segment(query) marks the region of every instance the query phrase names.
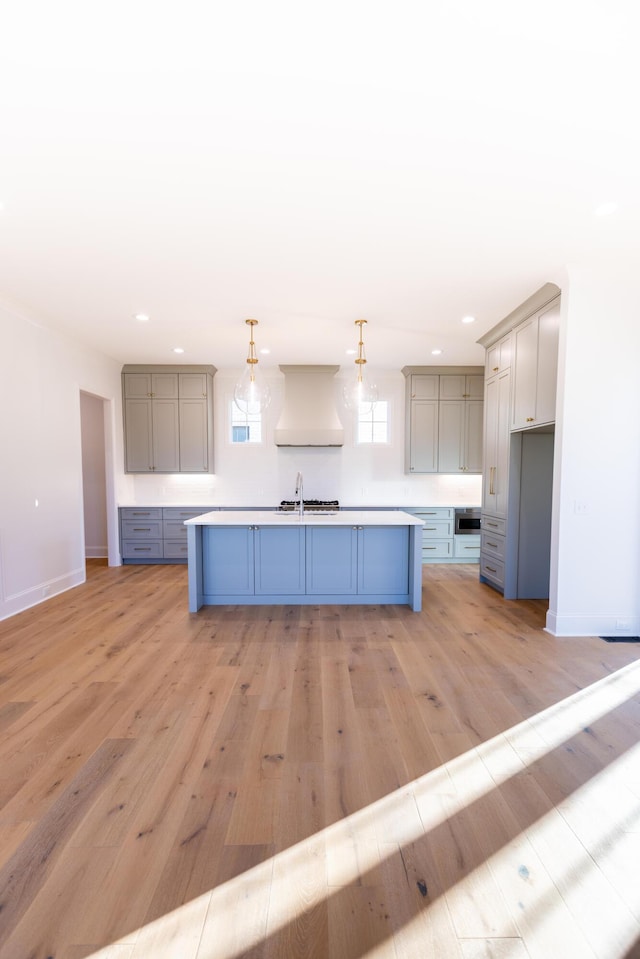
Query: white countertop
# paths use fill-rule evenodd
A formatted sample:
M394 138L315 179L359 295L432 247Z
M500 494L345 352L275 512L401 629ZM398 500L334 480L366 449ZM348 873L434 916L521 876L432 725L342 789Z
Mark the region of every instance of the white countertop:
M238 511L230 510L209 512L185 521L185 525L230 526L279 526L283 525L330 526L423 526L423 521L412 514L399 510L340 510L332 514L315 514L311 511L306 512L302 518L297 512L280 512L264 510L246 510Z

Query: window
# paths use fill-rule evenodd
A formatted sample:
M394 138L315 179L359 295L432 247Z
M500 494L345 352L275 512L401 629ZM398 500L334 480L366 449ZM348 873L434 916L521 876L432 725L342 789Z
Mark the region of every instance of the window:
M378 401L371 406L367 405L361 405L358 415L357 428L357 443L388 443L388 401Z
M232 399L230 406L231 441L233 444L244 443L262 443L262 420L261 413L243 413Z

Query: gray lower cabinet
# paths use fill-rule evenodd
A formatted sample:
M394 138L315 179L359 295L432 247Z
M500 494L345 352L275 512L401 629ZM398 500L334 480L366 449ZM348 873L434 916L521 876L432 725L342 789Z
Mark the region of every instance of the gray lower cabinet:
M477 563L480 555L480 535L455 535L455 507L402 507L408 512L423 520L422 535L422 564L439 563Z
M121 507L119 511L121 553L123 564L187 563L187 529L184 525L184 521L210 511L215 507Z

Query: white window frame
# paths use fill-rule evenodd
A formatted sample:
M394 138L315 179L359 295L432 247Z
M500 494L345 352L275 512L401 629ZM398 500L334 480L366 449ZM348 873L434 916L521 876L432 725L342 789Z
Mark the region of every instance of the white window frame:
M387 400L378 400L369 409L368 413L362 413L358 410L356 416L356 445L382 446L390 444L391 403ZM385 427L385 439L374 439L375 423L383 423ZM366 438L361 437L361 428L365 425L370 428L370 436ZM386 413L385 417L380 419L376 419L376 412L380 412L383 406Z
M227 428L226 433L228 443L235 448L254 448L264 445L264 435L265 427L263 414L259 413L254 415L244 414L236 404L233 398L229 398L227 407L228 413ZM234 428L240 428L245 427L250 430L252 425L259 427L259 439L237 440L234 439Z

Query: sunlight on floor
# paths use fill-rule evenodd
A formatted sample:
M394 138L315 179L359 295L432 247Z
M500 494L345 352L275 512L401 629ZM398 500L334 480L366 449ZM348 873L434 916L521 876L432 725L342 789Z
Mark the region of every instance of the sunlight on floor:
M92 959L236 959L299 915L380 867L390 856L400 856L427 833L447 828L460 857L469 853L456 845L456 817L476 822L477 847L463 880L445 887L441 896L425 893L424 908L394 934L395 943L383 942L361 956L413 956L416 942L426 944L433 938L434 916L444 911L459 940L465 939L465 915L487 915L486 938L500 940L500 959L524 958L522 939L533 955L622 959L640 934L640 887L636 880L636 866L640 858L640 745L609 761L604 743L601 768L556 806L546 798L547 813L534 818L525 830L501 840L502 821L480 820L480 812L491 798L491 810L504 811L504 823L513 816L512 793L500 794L495 787L521 786L528 768L558 748L571 749L571 739L639 693L640 663L636 662L536 715L256 867L92 955ZM474 955L471 944L464 957Z

